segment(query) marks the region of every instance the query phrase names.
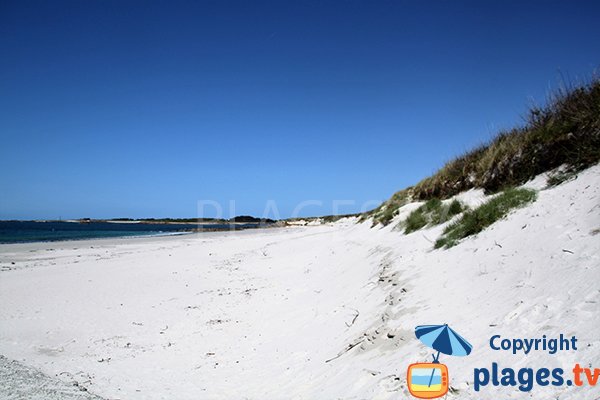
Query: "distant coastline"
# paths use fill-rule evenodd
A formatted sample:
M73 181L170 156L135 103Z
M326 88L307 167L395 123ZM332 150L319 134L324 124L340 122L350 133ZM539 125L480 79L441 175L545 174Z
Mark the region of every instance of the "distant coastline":
M95 219L89 218L57 220L0 220L0 244L22 243L109 238L158 236L202 232L222 232L265 228L315 226L333 223L344 218L355 218L360 214L346 214L344 215L331 215L316 217L292 218L276 220L246 216L239 216L229 219L191 218L153 218L137 219L129 218Z
M145 236L155 236L203 232L227 231L253 229L280 226L275 221L245 222L233 220L221 222L217 220L211 221L202 221L194 223L160 220L156 221L148 220L96 220L87 219L83 220L65 220L59 221L55 220L33 221L0 221L0 244L38 242L51 242L55 241Z

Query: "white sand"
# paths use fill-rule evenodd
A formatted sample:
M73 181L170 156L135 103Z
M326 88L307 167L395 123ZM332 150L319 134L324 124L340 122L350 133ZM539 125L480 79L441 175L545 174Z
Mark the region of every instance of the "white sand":
M366 398L391 399L406 398L406 368L412 362L429 360L431 352L414 337L415 325L448 323L474 344L473 354L463 358L441 356L450 369L451 385L460 391L448 398L529 398L515 388L484 387L478 394L471 389L474 367L490 367L492 362L517 369L525 366L571 369L575 362L600 366L600 235L593 232L600 227L600 166L581 173L576 180L539 193L538 201L449 250L432 250L432 244L444 227L440 226L405 235L390 227L370 229L370 223L356 224L354 220L344 220L332 225L224 233L205 233L173 237L0 245L0 354L66 382L73 382L106 399L357 399ZM496 333L508 337L550 337L561 333L578 336L581 350L555 354L534 352L526 356L491 351L487 342ZM597 399L598 388L533 387L532 398ZM460 197L474 204L485 197L474 190ZM417 205L408 205L397 220ZM529 184L540 188L542 179Z

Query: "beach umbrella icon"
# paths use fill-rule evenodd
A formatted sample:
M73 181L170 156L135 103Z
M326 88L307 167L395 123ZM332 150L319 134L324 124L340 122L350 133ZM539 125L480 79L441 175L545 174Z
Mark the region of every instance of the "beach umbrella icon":
M437 351L437 356L434 356L434 362L438 362L439 354L441 353L454 356L464 356L469 355L472 349L472 345L446 324L442 325L422 325L415 328L416 337L427 346Z
M434 363L439 363L439 355L441 353L453 356L465 356L469 355L472 349L472 345L446 324L442 325L423 325L415 327L415 335L420 341L429 347L437 351L437 355L433 355ZM433 371L429 383L430 387L433 378Z

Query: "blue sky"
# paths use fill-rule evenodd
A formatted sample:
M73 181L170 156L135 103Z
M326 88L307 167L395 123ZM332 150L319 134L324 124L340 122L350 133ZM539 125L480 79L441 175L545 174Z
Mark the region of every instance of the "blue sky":
M336 201L349 200L354 203L338 205L339 213L356 212L429 175L454 156L489 139L497 130L519 125L530 103L543 103L550 89L557 87L562 76L571 81L588 78L600 64L600 6L598 2L508 1L497 2L341 1L257 2L103 1L1 1L0 10L0 219L147 217L197 217L198 201L209 200L222 204L224 217L229 217L229 200L235 200L234 214L262 215L267 207L270 217L289 217L301 202L312 200L322 204L305 206L300 215L332 214ZM206 209L206 217L217 212Z

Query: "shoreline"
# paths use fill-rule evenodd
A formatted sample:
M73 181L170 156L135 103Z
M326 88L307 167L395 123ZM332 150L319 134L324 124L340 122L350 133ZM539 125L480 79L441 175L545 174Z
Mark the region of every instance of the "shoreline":
M253 234L265 231L268 229L256 228L252 229L224 230L190 231L186 231L152 235L123 236L88 238L47 241L18 242L4 243L0 243L0 257L4 252L13 251L43 250L51 246L54 250L59 249L73 248L75 243L80 245L75 248L82 248L96 245L111 246L135 244L153 243L159 241L168 241L180 239L211 239L239 234ZM268 231L275 230L298 230L297 226L282 226L278 227L269 227Z
M114 235L106 236L87 236L67 238L62 237L54 239L50 238L46 239L22 240L4 241L0 240L0 245L32 243L52 243L66 241L76 241L89 240L139 238L171 236L179 236L197 233L220 232L232 232L250 230L257 230L278 228L288 226L276 223L272 224L231 223L226 225L216 224L201 225L200 227L177 230L167 230L163 231L157 230L122 231L123 234L119 234L118 230ZM192 225L190 224L159 223L153 225ZM42 235L51 231L40 231ZM107 232L101 229L96 232ZM106 221L105 223L120 223L118 222L110 222ZM83 229L81 232L90 232ZM91 226L88 224L82 224L86 226Z

